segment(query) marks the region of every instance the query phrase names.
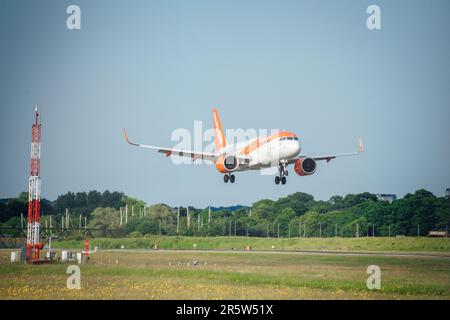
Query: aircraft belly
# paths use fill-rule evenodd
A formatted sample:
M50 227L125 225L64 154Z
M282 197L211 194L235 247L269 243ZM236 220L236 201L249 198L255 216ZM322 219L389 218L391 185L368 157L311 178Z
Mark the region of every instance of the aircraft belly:
M293 157L292 152L286 145L287 144L282 144L278 141L272 141L264 145L263 145L249 154L252 159L249 164L244 167L239 168L239 170L254 170L263 169L279 165L280 160L284 160L289 159Z
M249 168L254 169L268 168L278 163L278 160L274 159L274 148L278 147L272 142L269 142L251 153L250 155L252 159L250 163ZM276 151L275 154L277 153Z

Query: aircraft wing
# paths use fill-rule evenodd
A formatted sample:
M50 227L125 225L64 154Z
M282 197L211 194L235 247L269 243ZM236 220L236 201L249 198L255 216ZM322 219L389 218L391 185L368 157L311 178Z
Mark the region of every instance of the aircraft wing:
M317 161L325 160L328 162L332 160L333 159L340 157L344 157L358 155L364 151L364 147L363 142L361 136L358 140L358 151L353 152L351 153L333 154L317 156L307 156ZM306 156L302 156L288 161L289 164L293 164L296 160Z
M198 159L207 160L215 162L219 156L215 154L211 153L199 152L188 150L182 150L178 149L168 148L157 146L140 144L132 142L129 139L126 131L124 128L124 133L126 142L131 145L134 146L156 150L161 153L163 153L168 157L172 155L176 155L182 157L190 157L194 161Z

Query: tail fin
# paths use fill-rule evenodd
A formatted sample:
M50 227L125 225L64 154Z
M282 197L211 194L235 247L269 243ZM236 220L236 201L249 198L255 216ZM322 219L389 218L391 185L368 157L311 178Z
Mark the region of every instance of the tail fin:
M225 136L223 132L222 126L220 120L217 109L213 109L213 118L214 130L215 140L216 152L225 147L227 144Z

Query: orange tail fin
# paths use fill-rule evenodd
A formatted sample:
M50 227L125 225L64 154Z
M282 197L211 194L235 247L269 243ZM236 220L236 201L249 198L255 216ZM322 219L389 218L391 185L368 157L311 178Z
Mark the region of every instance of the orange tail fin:
M217 109L213 109L213 118L214 130L215 140L216 152L223 148L227 145L226 139L224 134L220 120Z

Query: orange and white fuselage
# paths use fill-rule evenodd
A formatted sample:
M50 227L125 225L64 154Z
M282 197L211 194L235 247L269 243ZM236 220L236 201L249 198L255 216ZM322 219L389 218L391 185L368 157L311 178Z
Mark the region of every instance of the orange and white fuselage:
M232 171L258 170L276 166L283 160L294 159L300 154L301 146L298 136L291 132L282 131L271 135L253 139L247 142L239 143L223 147L219 151L223 156L216 163L217 170L222 173L228 173ZM224 165L223 161L226 156L233 156L242 157L249 160L241 162L235 170L228 170Z

